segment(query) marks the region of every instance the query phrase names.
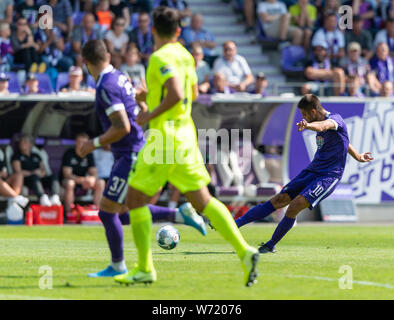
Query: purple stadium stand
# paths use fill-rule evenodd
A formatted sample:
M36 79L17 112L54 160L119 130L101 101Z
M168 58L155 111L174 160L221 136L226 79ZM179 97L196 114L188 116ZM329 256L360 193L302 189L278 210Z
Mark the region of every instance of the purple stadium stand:
M53 90L49 76L45 73L36 73L35 75L37 79L39 82L39 89L43 92L41 93L48 94L53 93Z
M14 93L21 93L21 88L18 80L17 73L13 72L6 72L6 74L9 78L9 92Z
M60 72L58 75L56 85L56 92L59 92L62 87L67 85L69 82L69 74L66 72Z
M282 67L282 71L287 75L302 75L304 70L304 66L300 66L296 64L299 63L304 59L305 59L306 55L304 48L301 46L292 46L294 45L286 47L282 50L281 63Z

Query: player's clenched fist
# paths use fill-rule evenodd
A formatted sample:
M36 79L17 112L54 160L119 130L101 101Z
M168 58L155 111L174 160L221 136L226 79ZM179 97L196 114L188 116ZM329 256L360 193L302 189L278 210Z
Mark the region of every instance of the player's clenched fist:
M298 131L303 131L301 130L307 129L308 123L305 119L301 119L303 120L297 123L298 129Z

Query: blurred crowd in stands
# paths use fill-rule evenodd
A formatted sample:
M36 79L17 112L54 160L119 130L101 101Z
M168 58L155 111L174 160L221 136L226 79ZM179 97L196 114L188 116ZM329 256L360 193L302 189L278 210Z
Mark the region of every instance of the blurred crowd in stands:
M130 77L136 86L145 86L145 71L150 55L155 48L151 29L151 12L155 6L164 5L179 9L182 17L182 32L179 40L195 57L200 93L226 93L245 92L267 96L268 77L261 72L251 70L246 59L237 53L237 44L230 40L223 43L217 43L213 34L204 27L203 15L191 12L187 1L178 0L0 0L0 94L14 93L29 94L68 92L94 92L95 82L84 67L81 55L81 47L90 39L104 39L112 56L112 64ZM232 0L222 0L242 12L245 23L245 32L258 40L276 42L282 53L290 55L286 63L302 69L302 76L305 83L301 88L300 93L314 92L326 95L362 97L366 95L377 96L393 96L394 66L394 0L281 0ZM340 28L338 23L343 13L339 8L344 5L350 6L352 10L352 27L348 29ZM45 4L52 8L53 15L48 15L39 8ZM297 49L303 53L293 61L291 57ZM40 18L48 25L53 28L40 28Z

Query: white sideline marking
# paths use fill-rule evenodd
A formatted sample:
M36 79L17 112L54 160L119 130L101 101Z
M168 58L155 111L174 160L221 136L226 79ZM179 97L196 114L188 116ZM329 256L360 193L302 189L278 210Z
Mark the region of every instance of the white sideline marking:
M57 298L53 298L36 296L32 296L16 295L0 295L0 300L67 300L69 299Z
M389 289L394 289L394 285L391 284L379 283L367 281L363 281L353 280L352 282L356 284L370 286L381 287ZM295 278L299 278L310 279L328 281L337 282L338 280L339 279L324 277L317 276L297 275L285 275L286 277Z

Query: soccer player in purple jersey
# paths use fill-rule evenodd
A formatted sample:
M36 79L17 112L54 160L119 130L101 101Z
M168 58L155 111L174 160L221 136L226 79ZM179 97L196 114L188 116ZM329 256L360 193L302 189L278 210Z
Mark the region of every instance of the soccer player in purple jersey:
M124 203L128 187L127 181L130 170L137 158L137 154L145 142L143 129L135 122L140 109L135 99L136 92L129 80L124 74L114 68L110 63L110 56L104 43L100 40L89 40L82 49L82 56L89 72L96 79L96 97L95 106L98 117L104 131L103 134L83 144L80 149L80 154L84 157L100 146L111 145L111 150L114 155L115 161L100 204L99 216L104 226L106 235L112 258L111 264L105 269L96 273L89 274L90 277L110 277L128 272L123 255L123 233L122 224L129 224L129 218L128 209ZM195 228L204 235L206 234L204 219L196 213L190 203L185 203L178 209L172 209L150 205L150 209L154 220L163 220L186 224Z
M298 131L302 131L306 129L316 131L317 151L312 162L281 190L281 192L270 200L251 209L243 216L236 220L237 227L240 227L248 223L265 218L276 210L288 206L285 217L280 221L271 239L266 243L262 243L259 248L259 253L276 252L275 246L285 235L292 227L299 212L306 208L312 209L321 201L330 195L335 189L342 177L346 162L346 158L348 153L356 160L360 162L369 162L373 160L370 152L359 154L349 142L348 134L346 125L340 114L332 114L323 108L317 96L311 94L307 94L299 101L298 106L303 117L302 121L297 123Z

